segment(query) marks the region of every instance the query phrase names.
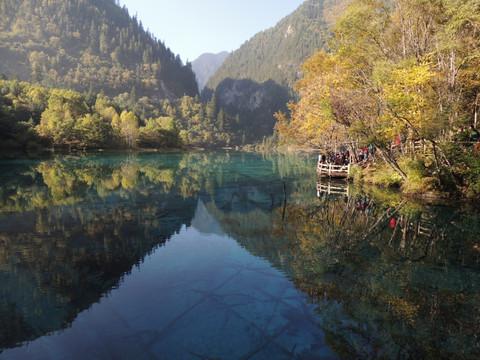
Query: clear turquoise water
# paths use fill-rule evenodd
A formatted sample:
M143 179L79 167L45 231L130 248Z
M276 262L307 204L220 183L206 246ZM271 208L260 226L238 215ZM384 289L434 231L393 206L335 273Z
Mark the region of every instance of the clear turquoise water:
M360 188L340 182L322 183L330 194L318 190L314 167L316 155L227 153L155 154L116 154L8 160L0 160L0 359L311 359L360 358L477 358L480 354L480 281L479 248L480 208L463 204L425 204L405 199L394 193Z

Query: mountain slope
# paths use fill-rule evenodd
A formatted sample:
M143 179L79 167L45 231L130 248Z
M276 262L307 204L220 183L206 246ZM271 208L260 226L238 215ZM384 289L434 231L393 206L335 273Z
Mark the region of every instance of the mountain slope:
M331 34L329 28L351 0L309 0L304 3L294 12L280 21L275 27L257 34L230 55L216 73L207 83L203 96L207 99L214 91L220 105L226 107L230 112L239 114L247 141L255 141L272 134L275 119L273 115L277 111L285 109L285 104L294 97L292 89L294 83L301 75L301 64L316 51L324 47ZM275 92L276 96L271 96L272 88ZM259 127L264 131L258 131Z
M295 12L283 19L274 27L257 34L243 45L230 56L207 84L209 88L215 88L224 78L243 79L249 79L260 83L271 79L279 84L290 83L298 77L299 66L305 59L317 49L322 48L329 35L328 29L323 17L323 0L310 0L301 5Z
M9 76L17 76L22 80L28 80L50 86L74 89L78 91L101 91L112 96L126 92L133 93L136 97L147 96L153 98L162 98L188 94L193 95L198 92L195 78L190 64L183 65L179 57L174 55L168 48L143 29L142 23L130 17L126 8L120 8L114 0L45 0L0 0L0 51L2 59L0 71Z
M209 78L215 73L222 64L229 54L229 53L225 51L217 54L207 53L200 55L197 59L192 62L192 68L197 78L199 88L200 92L204 87Z

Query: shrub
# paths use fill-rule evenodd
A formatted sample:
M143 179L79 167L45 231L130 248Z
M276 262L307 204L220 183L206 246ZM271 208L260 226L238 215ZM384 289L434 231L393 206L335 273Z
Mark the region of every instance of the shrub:
M434 184L436 180L432 175L427 167L425 163L426 159L421 157L409 158L411 157L404 157L399 160L399 164L406 174L407 178L402 184L402 190L406 193L418 193L432 190Z

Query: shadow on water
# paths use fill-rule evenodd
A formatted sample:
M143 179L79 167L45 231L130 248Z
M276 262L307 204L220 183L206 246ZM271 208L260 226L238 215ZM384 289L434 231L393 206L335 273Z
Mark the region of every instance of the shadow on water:
M40 160L0 161L0 224L0 324L0 352L70 326L79 313L89 308L122 284L123 278L185 226L210 234L227 235L253 255L264 259L290 277L318 314L318 325L325 334L328 345L342 358L474 358L480 354L480 322L479 209L464 205L452 206L425 204L402 198L396 193L367 188L363 189L341 182L316 182L313 158L291 154L201 153L197 154L139 155L58 157ZM290 358L309 358L306 351L301 354L290 353ZM283 181L289 198L284 202Z

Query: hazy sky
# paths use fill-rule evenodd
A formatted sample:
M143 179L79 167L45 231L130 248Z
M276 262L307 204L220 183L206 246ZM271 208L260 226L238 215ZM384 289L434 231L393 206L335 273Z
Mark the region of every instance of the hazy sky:
M254 35L273 26L284 17L295 11L304 0L166 0L120 0L121 6L126 5L131 16L137 14L138 20L141 20L144 27L160 40L185 62L194 60L200 55L207 52L216 53L223 51L232 51L237 49Z

